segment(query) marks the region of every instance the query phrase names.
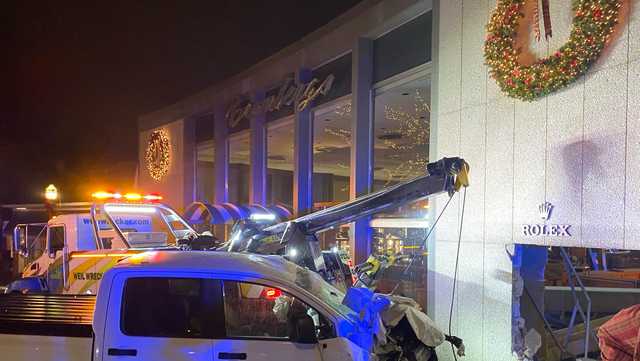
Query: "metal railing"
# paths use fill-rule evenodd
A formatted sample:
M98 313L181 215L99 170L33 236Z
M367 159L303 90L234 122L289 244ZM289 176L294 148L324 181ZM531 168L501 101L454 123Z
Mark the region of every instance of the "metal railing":
M577 314L579 313L584 323L585 327L584 352L584 357L588 359L590 337L593 337L594 341L598 342L595 334L591 328L591 313L592 301L578 273L577 273L569 255L564 247L559 247L565 268L568 274L568 282L574 302L570 320L564 340L563 347L566 349L573 333ZM582 296L586 305L586 310L584 309L579 296Z

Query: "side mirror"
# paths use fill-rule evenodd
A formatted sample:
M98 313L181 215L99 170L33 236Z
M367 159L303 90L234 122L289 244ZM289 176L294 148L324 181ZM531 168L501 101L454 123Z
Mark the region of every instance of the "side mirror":
M314 344L318 342L316 334L316 328L314 323L312 317L306 314L297 315L290 320L291 341L294 343L307 344Z

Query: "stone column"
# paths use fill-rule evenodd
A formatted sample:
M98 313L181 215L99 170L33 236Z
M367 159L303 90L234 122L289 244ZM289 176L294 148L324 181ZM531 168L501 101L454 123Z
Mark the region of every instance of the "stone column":
M293 186L294 190L293 198L294 214L299 215L308 213L312 210L313 204L313 191L312 187L313 165L313 116L310 110L310 106L301 111L298 110L296 105L295 113L294 150L294 182ZM296 81L302 83L308 83L311 79L311 71L307 69L300 69L296 75Z
M197 157L197 150L195 128L196 118L190 117L183 120L183 206L183 210L196 199L196 183Z
M228 168L229 152L228 129L227 121L225 118L225 112L223 107L217 107L214 111L214 131L215 153L215 203L219 204L227 202L228 198Z
M352 86L351 153L350 200L371 192L373 180L373 150L374 140L373 135L374 131L373 116L373 94L372 90L373 80L373 40L365 38L359 38L354 46L352 66ZM350 240L353 259L356 264L365 261L371 252L371 230L369 226L370 218L363 218L351 224L351 235Z
M251 176L250 183L250 203L262 205L266 205L267 183L267 145L266 122L266 116L264 111L257 113L253 113L250 120L251 135L250 146L250 172ZM259 91L254 96L254 105L263 101L265 97L265 92Z

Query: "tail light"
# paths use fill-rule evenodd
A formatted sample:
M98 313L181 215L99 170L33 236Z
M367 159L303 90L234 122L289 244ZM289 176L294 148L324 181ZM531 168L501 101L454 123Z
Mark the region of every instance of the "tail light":
M282 294L281 290L274 288L269 288L265 287L262 292L262 297L267 299L269 300L273 300L281 296Z

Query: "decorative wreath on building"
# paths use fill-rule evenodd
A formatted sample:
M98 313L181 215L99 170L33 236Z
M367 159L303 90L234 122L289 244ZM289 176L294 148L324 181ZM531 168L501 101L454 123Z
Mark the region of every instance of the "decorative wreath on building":
M555 91L567 85L583 74L596 59L607 43L618 21L618 14L623 0L573 0L574 20L568 41L551 56L541 59L530 65L521 65L518 60L519 50L514 47L519 18L524 16L521 11L526 0L499 0L487 26L487 35L484 49L486 62L490 69L491 76L496 80L502 90L512 97L528 101Z
M168 174L171 161L171 147L169 138L167 132L164 130L156 130L151 133L146 149L145 156L146 164L149 174L154 180L159 181Z

